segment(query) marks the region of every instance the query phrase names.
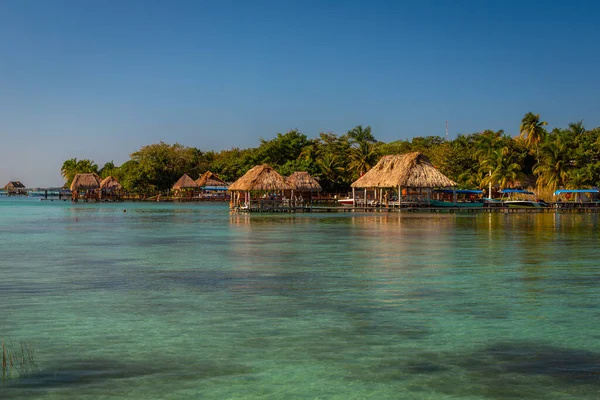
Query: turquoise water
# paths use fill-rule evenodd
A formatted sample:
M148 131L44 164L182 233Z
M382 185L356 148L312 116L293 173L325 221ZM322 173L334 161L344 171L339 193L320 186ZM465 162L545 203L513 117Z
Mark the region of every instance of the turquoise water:
M23 340L34 348L38 369L27 376L0 384L1 399L464 399L600 399L600 320L599 223L597 214L430 214L404 213L366 214L230 215L226 205L146 203L93 204L0 198L0 336L15 343Z

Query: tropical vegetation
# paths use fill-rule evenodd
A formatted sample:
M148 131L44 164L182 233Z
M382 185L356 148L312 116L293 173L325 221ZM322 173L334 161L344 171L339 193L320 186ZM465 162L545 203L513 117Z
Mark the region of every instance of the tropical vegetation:
M129 160L117 167L112 160L100 168L93 160L72 158L62 163L61 174L69 185L76 173L92 172L104 177L111 175L118 179L129 192L145 193L169 190L177 179L186 173L194 179L209 170L231 183L257 164L268 163L283 175L289 175L295 171L306 171L318 178L326 192L342 192L348 190L350 184L376 164L382 155L419 151L428 156L434 165L463 188L486 188L529 187L536 186L541 189L554 190L560 188L589 188L600 183L600 128L586 129L582 121L572 123L563 129L546 130L547 123L538 114L526 113L519 127L519 135L513 138L502 131L486 130L482 132L458 135L453 141L437 136L417 137L385 143L377 140L370 126L359 125L342 134L323 132L313 139L297 130L277 134L272 140L261 139L257 148L234 148L218 152L162 142L145 146L131 154Z

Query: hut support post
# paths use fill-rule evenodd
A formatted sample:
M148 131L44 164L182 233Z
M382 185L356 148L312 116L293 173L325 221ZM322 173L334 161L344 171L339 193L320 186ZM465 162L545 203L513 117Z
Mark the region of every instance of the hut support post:
M353 207L356 207L356 202L355 189L353 186L352 191Z
M401 187L399 184L398 189L398 194L399 204L399 208L401 208L402 200L402 194Z
M364 192L364 206L366 209L367 205L367 190L365 187Z
M453 189L453 200L455 206L457 202L457 196L456 189Z

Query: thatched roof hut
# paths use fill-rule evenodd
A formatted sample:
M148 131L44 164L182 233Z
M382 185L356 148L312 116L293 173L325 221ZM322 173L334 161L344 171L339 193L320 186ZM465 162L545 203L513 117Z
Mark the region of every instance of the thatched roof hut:
M122 190L123 188L121 184L119 183L117 179L111 176L109 176L100 182L100 189L104 189L110 191L115 191Z
M302 171L298 171L293 173L293 174L286 178L287 183L291 185L295 191L300 192L319 192L323 189L318 182L307 172Z
M419 152L414 152L401 155L391 155L383 156L379 162L369 171L351 185L354 188L392 188L396 187L419 188L429 188L450 187L457 186L457 183L448 178L435 168L427 157Z
M194 188L198 188L198 184L190 177L186 174L185 174L173 185L172 189L175 190Z
M4 189L8 191L12 191L26 188L24 184L22 182L18 181L10 181L9 183L4 186Z
M266 164L256 166L251 169L228 188L229 191L265 191L288 190L293 190L292 186L285 181L287 180L270 166Z
M226 183L222 180L215 174L209 171L207 171L199 177L200 178L196 180L197 185L200 187L210 186L211 187L227 187L227 183Z
M101 178L97 174L93 173L83 173L81 174L76 174L71 184L70 189L71 191L80 190L92 190L100 188Z

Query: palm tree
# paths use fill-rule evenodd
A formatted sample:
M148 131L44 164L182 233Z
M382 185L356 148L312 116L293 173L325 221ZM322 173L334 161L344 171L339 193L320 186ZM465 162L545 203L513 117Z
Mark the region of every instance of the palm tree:
M348 166L350 170L353 170L358 173L358 176L362 176L362 175L376 164L378 156L374 145L366 141L361 141L363 142L359 142L357 147L353 147L350 152L350 162Z
M564 185L568 178L568 170L570 165L570 161L568 157L568 148L561 138L561 135L554 135L552 140L543 145L541 149L540 159L533 170L534 174L538 176L537 183L538 188L544 186L553 191Z
M371 127L369 126L363 128L362 125L359 125L347 132L348 136L353 143L369 142L367 143L376 143L376 140L371 131Z
M576 137L578 137L584 134L586 130L582 120L579 120L581 121L569 123L569 131Z
M532 153L536 155L537 160L539 163L539 143L543 141L547 134L545 129L543 128L548 123L544 121L540 121L540 115L529 112L523 118L520 127L520 137L524 142L527 148L529 148Z
M513 156L510 152L508 147L503 147L505 148L495 150L490 158L484 161L482 164L483 169L491 171L482 181L482 185L487 185L499 184L500 188L503 189L511 185L524 178L524 174L521 170L521 165L515 162Z
M480 168L488 173L488 177L486 181L488 184L488 196L491 196L491 189L494 182L489 178L492 176L493 165L495 165L493 159L497 150L500 148L503 131L499 131L495 132L491 130L486 130L480 134L476 135L475 140L476 148L474 156L479 162Z
M321 175L326 179L333 184L335 184L339 181L340 175L344 172L344 168L341 164L339 159L337 155L332 153L324 153L316 162L319 167L321 171Z
M77 158L73 158L65 161L64 162L61 168L61 176L65 179L66 183L66 185L70 185L74 177L77 173L77 162L78 164Z

